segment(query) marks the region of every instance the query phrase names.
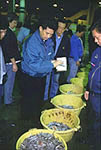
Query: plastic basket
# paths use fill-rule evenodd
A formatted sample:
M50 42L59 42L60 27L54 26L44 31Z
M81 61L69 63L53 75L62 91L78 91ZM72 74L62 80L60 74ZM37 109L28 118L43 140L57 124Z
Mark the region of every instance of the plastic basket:
M58 95L51 99L51 103L56 107L62 109L68 110L73 112L77 115L79 116L81 111L86 105L86 103L84 103L80 97L78 97L70 95L61 94L59 95ZM73 106L73 109L67 109L60 107L63 105L68 105Z
M88 72L78 72L77 75L78 79L79 78L85 79L88 78Z
M56 131L55 129L55 133L59 134L65 141L65 142L69 142L72 138L74 134L75 131L79 131L78 130L80 127L80 120L76 114L72 112L60 109L51 109L47 110L46 109L43 113L42 111L42 114L40 118L41 124L42 122L43 127L51 131L54 131L48 127L48 124L55 121L56 122L63 123L70 127L71 129L64 131Z
M83 94L83 87L77 86L79 85L71 84L63 84L65 85L61 85L59 88L60 92L63 94L69 94L74 96L81 97Z
M81 78L73 78L69 81L73 84L75 84L79 86L84 87L86 86L88 82L88 78L83 79Z
M90 69L91 68L91 64L90 63L86 65L86 68Z
M84 67L79 69L81 70L79 71L88 72L89 72L90 68Z
M64 144L65 148L65 150L67 150L67 146L65 141L64 140L61 136L57 134L52 131L50 131L46 129L32 129L30 130L22 135L21 135L16 144L16 150L20 150L21 142L22 144L24 140L29 137L33 135L35 135L41 133L48 133L53 134L55 138L56 138L61 142Z

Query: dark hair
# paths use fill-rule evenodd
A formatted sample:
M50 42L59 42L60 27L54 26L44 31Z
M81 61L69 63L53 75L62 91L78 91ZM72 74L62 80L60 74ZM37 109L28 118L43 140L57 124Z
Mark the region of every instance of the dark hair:
M59 22L66 24L65 28L66 26L67 28L67 22L64 18L60 18L56 21Z
M85 32L86 30L86 26L84 25L77 25L76 33L77 32L81 33L79 32Z
M67 23L67 22L64 18L60 18L59 17L58 22Z
M39 27L40 26L42 26L43 29L46 29L48 26L51 30L52 28L55 32L57 29L57 24L56 20L52 18L53 19L49 18L42 18L44 19L40 19Z
M3 29L3 30L8 28L8 23L7 16L0 15L0 30Z
M95 29L96 29L97 32L101 33L101 19L99 20L95 23L92 25L91 30L91 31Z
M8 22L13 22L11 21L16 20L17 21L18 20L18 16L14 13L9 13L8 16Z

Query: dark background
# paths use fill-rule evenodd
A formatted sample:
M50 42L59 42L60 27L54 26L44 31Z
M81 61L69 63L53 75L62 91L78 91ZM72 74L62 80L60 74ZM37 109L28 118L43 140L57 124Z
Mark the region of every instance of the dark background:
M73 15L81 10L83 10L88 9L89 5L89 1L91 0L26 0L26 10L30 13L35 12L40 14L41 15L53 15L54 17L54 14L62 14L66 17L72 16ZM58 7L56 8L53 7L53 4L56 3L58 4ZM37 10L36 12L36 8L40 8L40 10ZM61 8L65 9L62 12Z

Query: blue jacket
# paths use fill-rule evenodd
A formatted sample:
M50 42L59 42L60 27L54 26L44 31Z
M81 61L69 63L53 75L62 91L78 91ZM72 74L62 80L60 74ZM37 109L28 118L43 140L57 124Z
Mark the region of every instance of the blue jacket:
M80 38L74 34L75 35L72 35L71 39L70 43L71 41L71 47L70 56L74 58L75 61L79 61L79 57L80 59L83 55L83 45Z
M53 47L54 45L52 41L52 39L49 39L45 42L41 39L40 34L38 29L31 37L27 39L23 45L23 59L21 65L23 73L24 72L31 76L36 77L41 77L45 76L50 72L51 72L53 68L53 64L51 62L52 59L54 59L54 51Z
M88 83L88 87L90 92L98 93L101 94L101 47L99 47L93 52L91 60L91 70L90 70L88 78L89 78Z

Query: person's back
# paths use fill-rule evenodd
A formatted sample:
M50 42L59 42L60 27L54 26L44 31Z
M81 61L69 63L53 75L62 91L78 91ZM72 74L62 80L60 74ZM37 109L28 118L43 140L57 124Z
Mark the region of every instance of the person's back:
M21 44L25 38L29 35L30 31L31 30L25 27L21 27L19 32L17 36L17 39Z
M81 38L83 35L86 29L84 25L78 25L77 27L76 34L72 35L71 40L71 49L69 59L69 65L70 69L69 74L67 78L67 83L70 83L71 78L74 78L76 76L78 69L78 68L80 65L81 59L83 55L83 43Z
M17 36L18 43L22 44L24 40L30 33L30 23L29 18L30 17L26 16L24 23L22 26L22 28L21 26Z

